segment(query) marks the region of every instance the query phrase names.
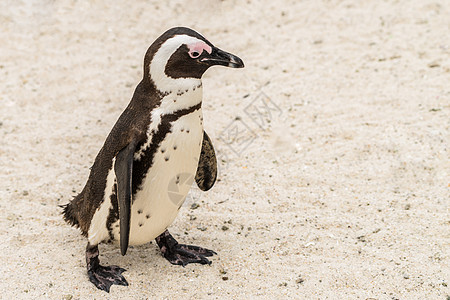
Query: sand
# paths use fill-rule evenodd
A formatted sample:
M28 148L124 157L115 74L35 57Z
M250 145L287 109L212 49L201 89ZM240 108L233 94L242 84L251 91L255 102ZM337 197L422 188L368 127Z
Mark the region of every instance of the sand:
M0 299L251 299L446 299L450 293L450 192L450 4L447 0L385 1L151 1L115 2L101 0L93 1L0 1L0 138L0 275ZM142 75L142 59L148 45L166 29L181 25L196 29L217 46L243 58L246 69L215 68L208 71L203 80L205 129L212 139L219 157L220 181L206 194L194 188L170 230L179 241L203 246L218 251L210 266L172 266L162 257L155 243L131 248L123 258L115 245L100 245L101 262L125 267L129 287L113 286L110 294L97 290L87 279L84 258L86 241L78 231L63 222L58 205L65 204L82 189L94 159L111 127L128 103Z

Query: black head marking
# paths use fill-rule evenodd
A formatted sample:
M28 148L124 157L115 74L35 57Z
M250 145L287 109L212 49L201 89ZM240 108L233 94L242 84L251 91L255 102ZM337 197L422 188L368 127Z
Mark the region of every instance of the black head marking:
M198 59L194 59L189 56L189 50L186 45L182 45L170 58L166 65L165 71L166 75L172 78L201 78L202 74L210 67L206 64L200 63Z

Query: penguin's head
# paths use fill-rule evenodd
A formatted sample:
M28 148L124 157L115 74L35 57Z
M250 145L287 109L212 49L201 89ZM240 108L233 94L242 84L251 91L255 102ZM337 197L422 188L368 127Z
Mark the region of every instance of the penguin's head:
M163 34L151 45L147 51L144 62L144 80L146 76L154 83L157 89L163 92L169 92L175 89L186 88L197 85L205 71L210 67L216 65L220 65L235 68L240 68L244 67L242 60L238 57L222 50L214 46L206 39L202 35L191 29L183 27L177 27L168 30Z

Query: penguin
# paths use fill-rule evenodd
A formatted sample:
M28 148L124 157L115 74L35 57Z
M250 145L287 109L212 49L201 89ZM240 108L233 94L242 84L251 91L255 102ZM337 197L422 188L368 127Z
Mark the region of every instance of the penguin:
M196 31L185 27L175 27L165 32L151 44L144 57L143 78L137 86L130 102L116 122L95 159L87 181L82 191L67 204L63 206L63 218L71 225L79 228L88 241L86 249L86 263L89 280L99 289L109 292L112 285L129 285L122 273L127 270L114 265L106 266L100 265L98 244L111 241L120 245L121 254L125 255L129 245L141 245L155 239L164 257L172 264L185 266L190 263L211 264L207 258L217 253L206 248L178 243L167 229L173 222L187 195L194 179L201 190L207 191L214 185L217 175L217 165L215 153L211 140L203 129L202 104L202 76L209 67L219 65L234 68L245 67L241 59L216 47Z

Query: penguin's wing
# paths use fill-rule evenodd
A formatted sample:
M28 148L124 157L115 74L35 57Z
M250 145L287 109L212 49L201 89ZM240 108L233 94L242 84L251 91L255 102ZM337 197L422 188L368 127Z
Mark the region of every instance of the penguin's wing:
M206 191L210 189L214 184L216 180L217 176L217 162L215 153L214 148L211 141L206 132L204 132L201 152L195 178L196 183L201 190Z
M129 242L130 216L132 199L132 177L134 154L137 143L134 139L126 147L119 151L116 157L114 168L117 181L117 196L119 209L120 225L120 242L121 254L125 256Z

